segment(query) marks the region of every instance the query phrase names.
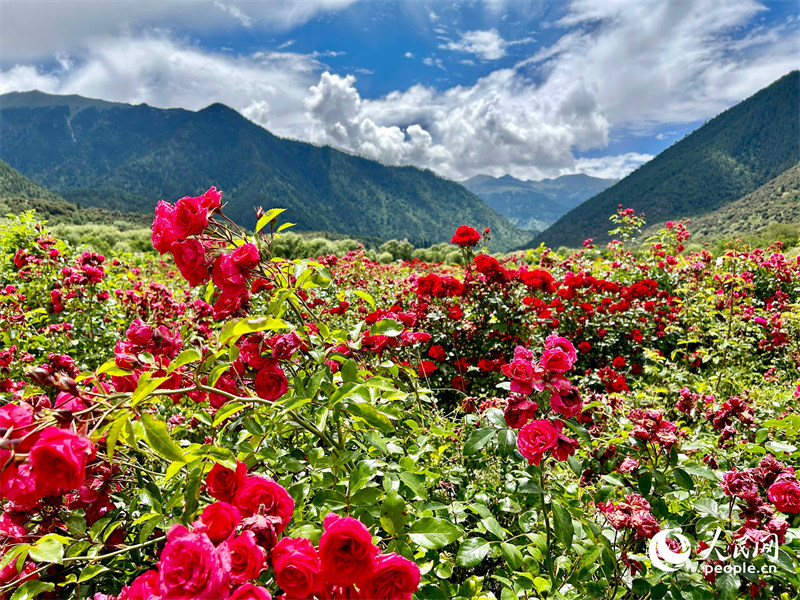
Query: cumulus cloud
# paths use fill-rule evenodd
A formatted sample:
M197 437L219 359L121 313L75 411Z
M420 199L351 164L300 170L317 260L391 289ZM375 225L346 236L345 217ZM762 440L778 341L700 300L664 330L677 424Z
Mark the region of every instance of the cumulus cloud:
M96 39L79 61L65 62L66 68L51 72L43 72L27 65L18 65L0 73L0 92L36 89L55 94L77 94L114 101L148 104L159 107L179 107L196 110L215 102L222 102L278 134L297 138L304 137L308 128L308 119L302 110L298 111L311 86L318 80L319 72L325 67L316 56L285 52L264 52L246 56L209 52L187 43L176 41L163 35L155 36Z
M253 18L244 13L239 7L233 4L227 4L218 0L214 0L214 6L229 14L241 23L245 27L251 27L253 23Z
M280 135L337 146L389 164L423 166L456 180L482 173L536 179L577 172L618 179L651 156L633 152L599 158L578 158L580 154L605 148L611 140L637 133L650 135L666 123L684 124L708 118L763 87L798 65L798 20L790 20L774 27L751 25L764 9L755 1L689 0L678 2L608 3L577 0L554 26L561 28L561 36L526 60L493 71L471 84L440 89L419 84L375 98L362 98L355 76L335 73L322 61L333 53L264 52L245 56L209 51L169 34L92 38L78 54L59 54L54 69L38 69L23 62L0 73L1 91L35 89L56 93L74 93L118 101L195 109L220 101ZM489 60L512 45L493 30L483 37L462 35L454 44L463 44L474 57ZM252 3L236 0L235 5L257 21L263 14ZM307 10L324 10L335 3L318 0L300 3ZM428 56L429 66L445 68L452 63ZM288 0L269 0L274 7L289 6Z

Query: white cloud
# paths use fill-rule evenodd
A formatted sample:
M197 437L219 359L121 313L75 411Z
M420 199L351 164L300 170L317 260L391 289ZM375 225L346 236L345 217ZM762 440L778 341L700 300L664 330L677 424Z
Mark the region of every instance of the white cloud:
M620 155L612 155L596 158L579 158L575 163L574 167L560 173L563 175L567 174L582 173L595 177L610 179L620 179L628 174L642 164L652 159L653 155L642 153L631 152Z
M245 27L251 27L253 23L253 18L244 13L239 7L233 4L226 4L218 0L214 0L213 5L223 11L229 14L242 24Z
M310 87L318 80L320 71L326 67L316 56L286 52L268 52L245 56L208 52L189 44L176 41L162 35L155 36L96 39L83 53L81 60L67 63L69 68L47 74L27 65L19 65L0 73L0 92L36 89L55 94L77 94L114 101L148 104L159 107L180 107L195 110L216 102L222 102L281 135L303 138L308 127L308 120L301 107Z
M501 58L506 55L507 42L501 37L496 29L481 31L468 31L462 34L460 39L439 46L440 48L455 51L474 54L484 60L496 60Z
M426 66L438 68L442 70L447 70L443 63L443 61L439 58L429 57L425 57L422 61Z
M405 51L404 57L409 59L413 59L415 56L412 52L408 51L406 53Z
M154 27L175 28L198 31L238 27L245 22L255 27L282 30L306 22L321 13L344 8L358 0L238 0L234 3L226 0L0 0L0 55L4 62L34 59L52 55L58 52L73 52L93 37L135 32Z

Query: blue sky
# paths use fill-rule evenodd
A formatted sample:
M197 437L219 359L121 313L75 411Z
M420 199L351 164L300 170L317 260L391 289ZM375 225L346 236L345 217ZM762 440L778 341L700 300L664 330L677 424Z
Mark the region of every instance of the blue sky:
M0 91L38 89L52 93L74 93L111 100L196 110L214 102L223 102L279 135L339 147L391 164L414 164L458 180L481 173L536 179L577 172L619 178L717 114L800 65L800 22L797 1L705 0L572 1L478 0L459 2L407 0L0 0Z

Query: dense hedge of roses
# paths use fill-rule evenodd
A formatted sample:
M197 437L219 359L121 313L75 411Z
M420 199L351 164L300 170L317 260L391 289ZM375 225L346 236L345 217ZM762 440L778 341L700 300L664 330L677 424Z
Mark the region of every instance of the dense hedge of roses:
M0 597L157 598L416 599L510 598L793 598L800 586L798 571L800 488L797 478L798 395L800 266L773 247L767 251L732 248L721 256L685 251L688 229L675 222L641 245L634 238L643 221L627 209L615 215L615 241L601 251L588 240L583 251L564 258L544 248L499 259L476 247L490 236L465 225L452 236L464 264L449 267L412 261L380 266L360 252L290 262L271 253L281 211L260 212L255 234L248 235L224 217L221 194L213 187L203 195L157 205L152 239L162 261L72 250L25 217L0 230L0 387L4 395L0 407ZM692 559L675 571L662 571L649 560L649 542L660 532L677 528L692 543Z

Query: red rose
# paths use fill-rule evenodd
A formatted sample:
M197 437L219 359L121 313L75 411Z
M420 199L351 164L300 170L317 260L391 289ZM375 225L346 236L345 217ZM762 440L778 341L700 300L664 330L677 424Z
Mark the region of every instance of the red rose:
M523 358L516 358L509 364L502 366L502 372L511 379L511 391L517 393L528 395L532 393L534 388L540 391L543 390L542 369L535 365L530 361Z
M28 452L37 440L40 435L33 433L34 428L33 408L28 404L23 402L18 405L14 404L6 404L0 408L0 428L5 429L5 434L10 442L11 447L15 447L18 452ZM2 457L2 450L0 450L0 457ZM5 464L5 460L1 464Z
M504 418L508 426L512 428L517 429L525 425L527 422L535 417L535 413L538 408L538 404L523 396L512 395L508 398L504 413Z
M213 318L218 321L226 318L238 312L249 298L249 294L245 291L239 295L228 295L225 293L220 294L213 306Z
M421 360L417 367L417 372L420 377L426 377L431 375L437 368L434 362L427 360Z
M325 531L322 535L319 542L319 550L323 574L326 581L331 584L345 587L355 584L361 586L364 582L369 580L375 557L380 551L372 542L372 536L364 525L359 521L351 517L340 517L330 512L324 520Z
M365 598L379 598L383 600L411 600L413 594L418 588L421 576L418 566L412 561L393 553L385 555L381 555L376 558L372 576L365 584L363 594Z
M545 350L558 349L564 352L568 357L572 365L577 359L577 353L572 343L567 338L558 336L556 333L548 336L545 342Z
M243 485L247 476L247 467L245 463L239 462L235 471L220 464L215 464L206 476L206 490L212 497L225 502L232 502L237 492Z
M625 358L621 356L616 356L612 361L612 367L615 369L621 369L625 367L626 367L627 363Z
M491 281L498 281L504 278L506 271L500 264L496 258L485 254L480 254L474 258L474 263L478 272L484 275Z
M229 586L230 556L225 545L216 548L205 533L190 533L183 525L175 524L168 532L166 544L163 549L158 563L159 581L159 589L162 600L194 600L198 598L224 599L229 597Z
M528 423L520 430L517 440L517 445L520 452L530 463L538 466L541 462L544 453L556 447L558 440L558 433L549 420L536 420Z
M302 538L282 538L271 553L271 559L275 574L276 582L286 593L288 598L297 599L305 599L320 591L323 582L319 557L316 550L309 540Z
M208 225L208 210L201 204L202 197L184 197L177 201L172 217L175 233L178 238L184 238L201 233L205 230Z
M254 244L250 243L246 243L236 248L231 254L231 260L238 268L246 270L251 270L257 266L260 258L258 247Z
M15 505L13 510L28 511L38 502L42 495L37 489L36 479L30 465L25 463L18 465L12 463L4 467L0 473L0 497L10 500ZM10 451L0 451L0 458L4 465L10 455Z
M458 227L454 235L451 239L451 243L464 247L470 247L476 245L480 240L481 236L479 232L473 228L466 225L463 225Z
M255 580L264 569L266 565L266 557L263 549L257 544L255 534L249 530L242 533L226 542L231 558L231 564L230 577L234 583L244 583L250 580Z
M201 515L201 520L206 527L205 532L213 543L217 545L228 539L234 534L241 519L239 511L233 506L227 502L219 501L205 507Z
M282 486L273 480L262 476L249 475L237 493L233 503L239 510L242 515L250 516L259 513L280 518L281 522L275 527L278 533L282 532L291 520L294 510L294 500Z
M205 249L202 243L196 239L191 239L173 243L171 250L176 264L183 277L187 280L191 287L197 286L207 282L210 277L210 270L211 264L207 259L205 253Z
M230 597L230 600L272 600L272 597L265 588L248 583L246 583L235 590L234 590Z
M162 255L169 251L172 245L179 237L175 231L173 220L174 207L170 204L163 201L159 201L155 210L155 218L153 222L151 238L153 247Z
M552 448L551 453L556 460L561 461L566 461L568 457L573 455L578 447L578 441L563 434L564 421L556 419L552 423L557 435L556 446Z
M746 472L739 472L734 469L723 474L721 485L726 495L737 497L744 499L753 499L759 497L759 492L758 487L751 474Z
M87 462L93 458L96 450L91 441L72 432L54 427L48 427L42 431L39 438L32 448L29 457L36 481L37 492L44 496L78 488L82 484L85 477L85 469Z
M775 506L778 511L788 514L797 514L800 510L800 484L794 480L780 480L770 486L768 493L768 498Z
M279 398L288 391L288 382L285 374L281 368L277 363L273 362L259 370L255 377L254 386L256 394L261 398L269 401L273 401Z
M586 341L583 341L579 343L578 348L582 354L587 354L591 351L592 347L590 343Z
M440 362L445 360L446 356L445 349L440 345L434 345L429 348L428 353L429 356L436 361Z

